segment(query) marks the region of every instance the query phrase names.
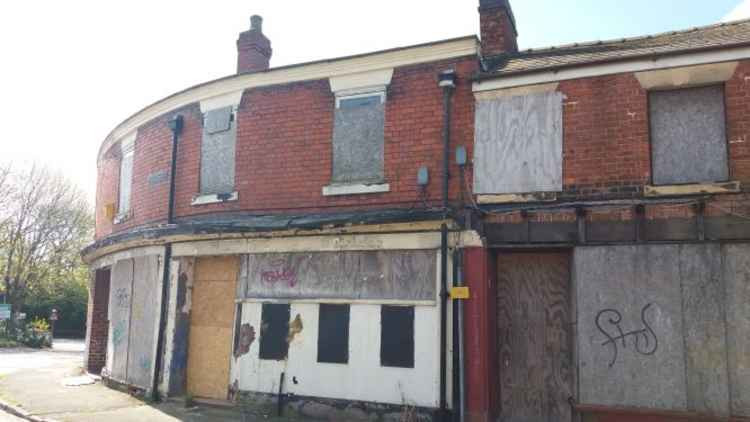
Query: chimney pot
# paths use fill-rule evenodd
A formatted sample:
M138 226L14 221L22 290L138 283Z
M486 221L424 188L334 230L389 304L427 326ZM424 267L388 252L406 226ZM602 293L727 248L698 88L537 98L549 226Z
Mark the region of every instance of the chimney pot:
M262 33L262 27L263 19L261 16L257 15L253 15L250 19L251 23L251 30L254 30L259 32Z

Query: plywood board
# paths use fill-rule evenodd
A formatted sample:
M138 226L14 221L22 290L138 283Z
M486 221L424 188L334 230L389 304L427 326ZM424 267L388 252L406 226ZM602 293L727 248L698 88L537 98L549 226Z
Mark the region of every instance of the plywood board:
M562 105L563 95L558 92L546 92L525 95L477 101L475 114L474 193L481 194L526 193L531 192L562 191Z
M731 403L730 401L731 414L738 416L750 416L750 244L735 244L723 246L724 257L723 274L726 284L726 295L727 305L726 309L729 376Z
M567 253L534 253L498 254L498 340L500 421L570 421L570 409L567 398L574 396L575 372L573 365L573 344L570 315L571 303L569 257Z
M687 401L687 410L701 413L719 415L728 415L729 403L725 317L725 291L721 271L721 253L719 245L711 244L679 246L679 274L681 282L684 330Z
M187 392L196 397L219 399L226 399L229 382L229 372L232 343L232 329L234 318L234 298L236 287L236 280L239 269L238 257L209 257L196 259L192 292L192 307L190 322L187 380Z
M402 250L398 251L360 251L254 254L243 256L241 279L238 294L238 298L295 298L417 300L436 300L436 263L437 255L435 250Z
M111 377L119 381L126 381L127 377L131 306L132 300L132 288L134 268L134 259L127 259L116 262L111 273L110 302L109 306L110 318L110 336L112 344L112 354Z
M686 408L686 389L681 291L679 280L679 250L677 246L619 246L575 248L574 273L577 296L578 343L580 398L582 403L681 410Z
M726 181L728 177L728 167L724 89L723 84L705 87L666 91L652 91L649 96L653 181L657 185L662 185Z
M127 381L131 384L146 389L152 388L153 362L155 358L155 346L159 313L158 304L161 291L160 275L158 270L159 256L151 255L134 259L134 269L130 332L128 356L129 364L127 374Z

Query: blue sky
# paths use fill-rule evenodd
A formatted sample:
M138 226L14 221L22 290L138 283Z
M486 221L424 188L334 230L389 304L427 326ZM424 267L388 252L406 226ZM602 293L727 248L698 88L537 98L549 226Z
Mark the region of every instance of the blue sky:
M478 0L243 0L213 0L209 3L191 0L131 0L123 2L76 0L26 0L0 2L0 54L5 65L0 69L0 120L5 123L0 149L0 163L9 161L20 168L37 162L59 170L84 189L93 203L96 178L96 156L100 143L116 125L146 105L190 86L234 73L236 64L236 41L238 33L249 28L249 15L260 14L265 18L264 30L273 43L272 67L398 47L479 33ZM720 22L741 0L510 0L517 18L521 48L539 47L660 32ZM746 0L746 7L736 17L750 17L750 0Z
M636 36L711 24L720 20L729 13L739 4L739 0L569 0L511 0L517 22L519 34L519 43L521 48L541 47L576 42Z

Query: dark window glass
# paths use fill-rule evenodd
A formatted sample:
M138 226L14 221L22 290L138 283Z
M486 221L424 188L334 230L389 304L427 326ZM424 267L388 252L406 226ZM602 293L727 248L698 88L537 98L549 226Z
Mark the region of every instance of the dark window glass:
M414 368L414 307L392 306L382 306L381 311L381 365L391 367Z
M288 346L287 339L289 332L290 308L290 304L262 304L261 328L259 354L260 359L273 360L282 360L286 358L288 353Z
M318 357L318 362L327 363L348 363L349 351L349 333L350 305L321 304L319 310Z

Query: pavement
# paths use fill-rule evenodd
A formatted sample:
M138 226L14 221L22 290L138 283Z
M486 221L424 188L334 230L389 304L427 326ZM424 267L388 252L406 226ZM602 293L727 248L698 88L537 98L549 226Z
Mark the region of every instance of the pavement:
M0 349L0 400L36 418L62 422L84 422L105 421L109 422L132 421L156 422L193 421L235 421L250 422L261 421L268 422L289 420L261 416L242 416L236 409L198 406L186 408L183 402L176 401L157 404L149 404L124 393L108 388L97 381L85 383L87 374L82 370L84 346L83 340L68 340L56 339L52 349L42 350L24 348ZM0 410L0 422L12 422L25 421Z

